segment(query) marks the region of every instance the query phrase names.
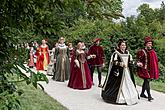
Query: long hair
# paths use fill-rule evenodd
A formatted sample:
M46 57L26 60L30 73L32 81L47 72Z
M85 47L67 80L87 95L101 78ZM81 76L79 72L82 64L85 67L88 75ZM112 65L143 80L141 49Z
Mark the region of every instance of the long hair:
M79 49L81 45L81 42L78 42L77 47L77 49Z
M120 49L120 45L123 43L127 44L126 45L126 51L128 49L127 42L125 40L121 39L120 38L117 45L117 49Z

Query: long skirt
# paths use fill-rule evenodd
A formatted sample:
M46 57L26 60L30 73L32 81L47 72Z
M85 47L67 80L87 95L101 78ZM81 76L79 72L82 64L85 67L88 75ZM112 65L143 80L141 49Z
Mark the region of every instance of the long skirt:
M36 71L37 70L44 70L43 62L44 60L44 55L42 54L37 56Z
M69 80L68 87L75 89L81 89L79 90L88 89L92 87L92 80L90 75L90 71L88 67L87 62L83 63L80 63L80 67L77 67L75 63L71 69L71 75Z
M30 58L28 64L29 67L34 67L35 66L34 63L34 59L33 54L30 54Z
M105 101L109 103L119 104L123 104L132 105L138 103L138 93L132 80L129 72L128 69L124 69L119 72L119 76L115 76L114 73L113 68L112 71L111 71L109 76L107 76L106 80L103 87L102 93L102 97L104 100Z
M69 59L67 55L58 55L57 58L57 62L56 63L54 75L53 79L56 81L64 82L64 81L69 79L70 71L70 64Z

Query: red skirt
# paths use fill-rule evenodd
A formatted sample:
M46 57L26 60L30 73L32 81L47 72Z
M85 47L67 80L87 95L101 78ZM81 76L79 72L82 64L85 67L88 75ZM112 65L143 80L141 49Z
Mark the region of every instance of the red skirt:
M73 61L72 65L73 64L71 67L71 73L68 85L68 87L75 89L81 89L79 90L88 89L92 87L92 81L89 68L88 67L87 62L83 63L80 63L80 67L78 67Z

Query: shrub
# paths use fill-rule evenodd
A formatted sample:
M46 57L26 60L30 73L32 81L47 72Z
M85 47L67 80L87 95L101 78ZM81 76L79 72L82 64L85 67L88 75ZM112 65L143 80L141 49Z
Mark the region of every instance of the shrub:
M160 62L159 64L160 76L159 80L157 81L165 82L165 66L163 66Z

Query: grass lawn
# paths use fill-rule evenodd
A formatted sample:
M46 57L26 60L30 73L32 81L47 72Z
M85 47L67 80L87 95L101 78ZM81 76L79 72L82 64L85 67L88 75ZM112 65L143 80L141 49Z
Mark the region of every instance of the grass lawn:
M151 81L150 86L151 84L151 89L161 92L165 93L165 83L164 82L156 81ZM142 86L143 82L143 80L137 76L135 76L136 84L140 86Z
M20 96L20 99L19 97L22 106L22 110L69 110L63 106L51 97L49 96L44 92L40 89L39 88L37 89L30 85L26 85L25 83L19 83L18 86L18 88L23 90L24 92L22 96Z

